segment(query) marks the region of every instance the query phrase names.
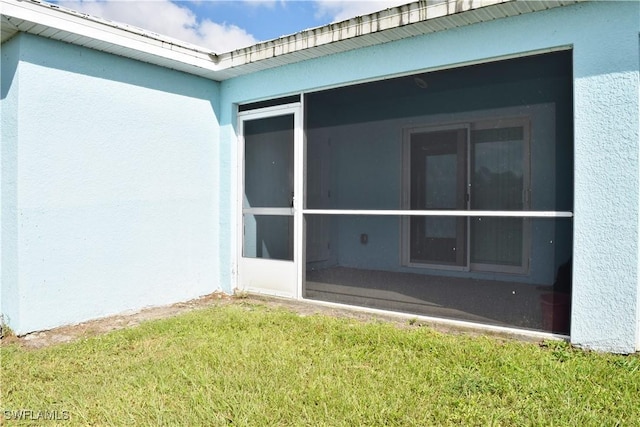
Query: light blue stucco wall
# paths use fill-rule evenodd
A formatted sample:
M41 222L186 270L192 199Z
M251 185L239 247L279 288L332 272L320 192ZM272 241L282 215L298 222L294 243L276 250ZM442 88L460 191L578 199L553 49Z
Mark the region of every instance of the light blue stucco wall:
M1 48L10 61L2 63L2 82L9 85L7 97L3 86L2 108L14 113L3 117L2 222L2 314L17 333L39 330L139 308L182 301L221 289L219 255L219 128L216 112L219 107L219 83L163 68L22 33ZM6 64L17 64L17 71L13 72Z
M234 283L237 240L237 173L236 104L415 71L434 69L564 46L572 47L574 56L575 191L573 308L571 338L574 343L595 349L626 352L640 348L640 294L638 286L639 176L639 108L640 4L636 2L587 3L470 26L337 54L239 77L220 84L138 62L29 35L20 35L2 46L2 188L1 309L10 325L19 333L61 325L147 306L181 301L220 289L230 292Z
M640 331L638 273L639 188L638 161L639 98L638 91L640 4L636 2L586 3L469 26L329 56L248 75L223 82L220 116L222 152L231 159L229 167L234 169L237 163L234 104L318 89L413 71L434 69L564 46L572 47L574 54L575 173L574 287L571 338L574 343L594 349L627 352L640 348ZM233 195L237 190L236 174L231 170L221 185L230 185ZM236 225L231 224L224 238L234 243ZM229 217L236 221L235 205L230 197Z
M3 317L0 321L5 321L10 318L17 318L19 310L19 302L15 297L18 291L17 282L17 269L8 267L13 265L14 255L17 249L17 222L16 203L17 175L16 162L18 131L17 123L18 119L18 113L19 81L18 77L19 57L19 42L12 40L2 46L0 57L0 116L0 248L0 312Z
M637 326L640 321L638 256L639 126L639 52L640 3L634 2L623 6L617 3L620 13L627 12L626 16L616 16L606 21L609 25L601 31L585 32L574 47L575 103L575 181L574 260L574 284L573 307L575 321L572 328L572 340L597 348L623 352L640 348L640 339Z

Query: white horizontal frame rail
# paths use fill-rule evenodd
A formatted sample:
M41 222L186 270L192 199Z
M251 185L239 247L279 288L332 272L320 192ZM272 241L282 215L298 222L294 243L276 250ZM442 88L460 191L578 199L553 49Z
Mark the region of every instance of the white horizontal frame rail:
M463 217L512 217L535 218L572 218L574 213L566 211L495 211L473 210L374 210L355 210L333 209L304 209L302 214L315 215L365 215L388 216L440 216Z
M276 116L280 114L277 113L282 113L282 115L290 114L295 109L301 107L301 102L294 102L292 103L282 104L273 106L249 110L243 111L237 113L238 119L240 119L245 116L248 116L252 119L257 119Z
M278 216L292 216L295 212L293 208L243 208L242 211L243 214L257 215Z

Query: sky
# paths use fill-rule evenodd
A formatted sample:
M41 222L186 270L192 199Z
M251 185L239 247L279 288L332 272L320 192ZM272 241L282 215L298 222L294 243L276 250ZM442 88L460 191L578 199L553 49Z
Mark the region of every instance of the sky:
M411 0L261 0L190 0L49 0L67 8L117 22L131 25L203 47L218 53L226 52L301 31L410 2Z

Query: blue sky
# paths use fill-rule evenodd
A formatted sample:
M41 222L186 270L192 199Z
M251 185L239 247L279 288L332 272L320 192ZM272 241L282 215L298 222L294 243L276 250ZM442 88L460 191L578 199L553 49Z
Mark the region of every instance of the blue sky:
M50 0L68 8L114 21L128 24L204 47L219 53L228 51L311 28L369 13L397 5L410 2L412 0L295 0L196 0L190 1L152 0Z

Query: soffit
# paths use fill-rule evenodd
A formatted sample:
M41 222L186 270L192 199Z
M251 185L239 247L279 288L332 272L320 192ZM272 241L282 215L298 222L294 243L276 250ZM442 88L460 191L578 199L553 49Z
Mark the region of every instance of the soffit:
M580 0L524 1L504 0L478 0L470 1L448 0L428 6L426 1L420 1L340 22L304 31L230 52L218 54L206 49L138 28L94 17L57 6L35 0L0 0L1 23L1 41L5 42L21 31L166 67L218 81L305 60L411 37L544 10L576 3Z

